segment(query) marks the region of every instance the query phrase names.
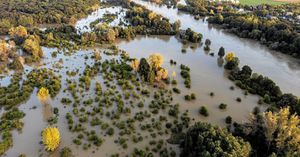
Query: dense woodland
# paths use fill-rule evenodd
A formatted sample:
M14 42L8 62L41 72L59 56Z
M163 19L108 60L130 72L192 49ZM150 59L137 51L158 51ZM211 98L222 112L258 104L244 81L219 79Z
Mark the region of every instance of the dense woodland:
M4 0L0 0L0 34L6 34L11 27L22 25L22 26L29 27L35 26L39 24L74 24L77 19L87 16L91 12L99 7L99 0L9 0L11 1Z

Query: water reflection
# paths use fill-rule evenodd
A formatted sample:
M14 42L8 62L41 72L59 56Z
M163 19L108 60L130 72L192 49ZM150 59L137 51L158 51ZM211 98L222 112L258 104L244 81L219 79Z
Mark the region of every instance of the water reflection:
M11 76L0 76L0 87L6 87L11 83L10 79L11 81Z
M91 23L98 19L103 17L103 15L109 13L109 14L113 14L117 15L117 18L112 21L109 25L114 26L118 25L120 22L121 21L125 22L123 20L125 16L125 9L124 9L121 7L109 7L107 8L101 8L91 14L86 18L79 20L76 24L75 28L80 31L79 32L79 33L83 33L86 32L91 31L90 24Z
M224 59L222 58L218 58L217 61L218 66L221 67L222 67L224 63Z
M49 101L50 100L46 101L41 101L41 103L43 107L43 118L44 122L47 122L49 119L50 118L53 116L52 107Z

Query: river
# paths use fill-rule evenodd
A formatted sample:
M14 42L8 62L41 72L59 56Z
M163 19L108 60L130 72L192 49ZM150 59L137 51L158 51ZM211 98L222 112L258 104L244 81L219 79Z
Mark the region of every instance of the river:
M299 60L283 54L279 52L273 51L266 47L253 40L245 39L240 38L214 26L200 20L195 20L194 17L186 13L179 12L176 8L168 8L163 5L157 5L153 3L147 2L140 0L131 0L137 3L147 7L149 9L170 19L171 23L180 20L181 22L181 28L184 29L190 28L195 31L203 34L205 40L207 38L212 41L211 52L217 53L219 48L222 46L224 47L226 51L232 51L239 57L241 65L248 65L256 72L264 75L272 79L275 83L279 85L283 92L292 93L300 97L300 62Z

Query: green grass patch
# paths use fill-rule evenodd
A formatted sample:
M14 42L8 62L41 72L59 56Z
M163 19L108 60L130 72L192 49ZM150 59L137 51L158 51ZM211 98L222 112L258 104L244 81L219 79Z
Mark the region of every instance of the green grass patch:
M284 4L287 2L280 2L272 0L239 0L241 4L248 5L257 5L264 4L277 5Z

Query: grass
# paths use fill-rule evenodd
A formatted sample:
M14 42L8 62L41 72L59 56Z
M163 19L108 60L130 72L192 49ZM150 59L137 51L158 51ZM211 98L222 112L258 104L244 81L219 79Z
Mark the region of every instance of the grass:
M248 5L257 5L264 4L277 5L284 4L287 2L281 2L273 0L239 0L241 4Z

